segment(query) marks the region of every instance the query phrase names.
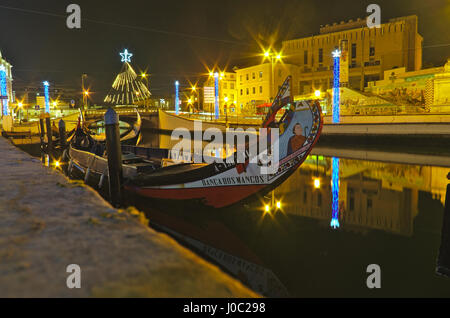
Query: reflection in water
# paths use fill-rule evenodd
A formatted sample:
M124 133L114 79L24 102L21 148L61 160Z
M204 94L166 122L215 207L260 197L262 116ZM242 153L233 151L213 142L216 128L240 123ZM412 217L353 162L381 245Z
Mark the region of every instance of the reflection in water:
M276 199L282 202L282 208L265 213L262 207L263 198L225 210L204 209L181 206L176 209L163 205L149 207L147 200L138 208L147 209L151 222L165 226L165 231L239 279L253 289L267 296L283 296L285 289L292 297L450 297L450 281L435 274L436 261L440 244L444 200L449 168L430 166L412 165L319 156L308 157L299 169L274 191ZM368 290L366 284L368 264L379 264L382 272L382 288L378 290ZM170 135L143 136L155 147L170 148ZM340 231L330 230L330 217L332 227L339 227ZM161 209L159 214L152 210Z
M332 157L332 217L331 221L330 226L335 229L339 227L340 226L339 221L339 158Z
M94 135L104 135L105 133L105 122L102 120L98 121L97 121L91 124L89 127L90 132ZM119 121L119 130L120 134L124 133L130 129L131 127L132 126L128 123L123 121Z
M419 166L357 160L310 156L295 174L291 177L276 190L276 196L285 198L285 213L325 220L332 216L331 226L352 226L363 228L378 229L405 235L411 235L414 218L418 212L418 191L425 191L430 193L443 204L445 196L446 180L445 176L448 172L449 168ZM318 169L322 180L320 189L316 189L313 184L316 173ZM319 163L316 168L316 159Z

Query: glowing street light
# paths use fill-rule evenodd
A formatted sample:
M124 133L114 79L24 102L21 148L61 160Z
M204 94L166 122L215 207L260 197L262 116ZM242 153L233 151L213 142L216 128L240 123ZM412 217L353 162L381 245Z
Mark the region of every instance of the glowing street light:
M22 108L23 107L23 103L21 102L19 102L18 105L19 108Z
M314 93L314 95L318 98L322 97L321 96L321 91L320 90L316 90Z
M317 189L319 189L321 185L320 179L319 178L315 178L314 181L314 187Z
M148 76L150 75L145 72L142 72L140 76L141 76L141 78L146 80L147 88L148 90L149 88L149 83ZM147 99L145 99L144 104L145 107L147 107Z
M264 61L266 58L270 59L271 65L271 82L270 97L272 101L273 99L275 85L274 82L274 64L278 62L282 62L282 56L281 52L277 53L272 53L269 48L269 50L264 51L263 55L264 57Z

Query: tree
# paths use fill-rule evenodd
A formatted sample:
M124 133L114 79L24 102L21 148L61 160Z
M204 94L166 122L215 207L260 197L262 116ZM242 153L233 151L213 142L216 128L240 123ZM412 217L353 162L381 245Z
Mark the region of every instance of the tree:
M106 103L116 105L135 105L145 100L150 98L151 94L149 90L137 75L130 63L132 54L126 50L120 54L124 63L120 72L116 77L113 83L110 91L103 101Z

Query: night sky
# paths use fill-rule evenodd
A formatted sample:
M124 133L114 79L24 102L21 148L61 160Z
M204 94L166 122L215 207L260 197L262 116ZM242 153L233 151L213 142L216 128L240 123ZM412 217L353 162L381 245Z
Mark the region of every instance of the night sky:
M70 87L80 87L80 78L82 73L88 74L94 101L101 102L121 67L119 52L126 48L133 53L132 64L137 71L146 70L152 75L150 89L154 95L171 93L174 80L178 79L184 85L214 65L231 70L233 66L244 66L259 62L261 49L272 44L279 48L283 40L318 34L320 25L367 16L366 8L369 3L380 4L383 23L390 18L415 14L419 15L419 32L424 38L424 66L442 65L450 54L450 0L404 0L378 1L344 0L338 1L322 0L318 1L274 0L166 0L162 1L64 0L0 0L0 49L4 57L14 65L13 74L17 85L36 84L45 80ZM82 30L71 30L66 27L66 8L71 2L81 5L82 21ZM34 11L28 12L5 8L10 7Z

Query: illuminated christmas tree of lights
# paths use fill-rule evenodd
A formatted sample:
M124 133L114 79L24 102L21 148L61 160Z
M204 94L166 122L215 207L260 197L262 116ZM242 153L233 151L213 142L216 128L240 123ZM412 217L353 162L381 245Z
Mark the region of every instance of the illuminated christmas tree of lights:
M112 85L112 88L107 96L105 97L104 102L115 105L132 105L144 100L150 98L151 94L149 90L137 75L130 63L132 54L126 50L120 54L124 63L120 72L116 77Z

